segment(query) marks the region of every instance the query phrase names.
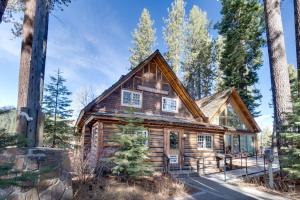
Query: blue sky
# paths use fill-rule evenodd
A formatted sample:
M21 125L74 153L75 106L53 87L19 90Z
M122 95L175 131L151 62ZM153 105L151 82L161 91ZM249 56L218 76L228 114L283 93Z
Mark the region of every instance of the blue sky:
M51 14L50 18L48 47L46 67L46 77L53 73L58 67L62 70L67 81L67 85L74 94L83 87L87 86L91 86L95 89L95 93L99 94L105 89L114 83L121 75L126 73L129 66L129 52L128 50L131 46L131 34L136 26L139 17L143 8L147 8L155 22L157 41L156 48L164 53L166 48L162 38L163 17L167 17L167 8L170 7L172 0L162 0L158 1L152 0L73 0L70 6L63 11L56 11ZM13 39L10 31L11 27L9 24L0 24L0 106L9 105L16 106L17 98L18 71L19 65L21 39ZM272 122L272 108L268 105L271 103L270 78L269 66L267 48L263 48L264 54L264 64L259 73L260 80L258 86L263 96L261 105L258 109L262 111L262 115L256 119L262 128L266 126L271 126ZM291 0L283 1L282 9L282 13L287 53L288 63L296 65L293 10L293 4ZM203 11L207 12L208 18L215 24L221 17L220 13L221 5L217 0L187 0L186 11L187 14L193 5L198 5ZM217 30L210 29L211 34L214 38L217 34Z

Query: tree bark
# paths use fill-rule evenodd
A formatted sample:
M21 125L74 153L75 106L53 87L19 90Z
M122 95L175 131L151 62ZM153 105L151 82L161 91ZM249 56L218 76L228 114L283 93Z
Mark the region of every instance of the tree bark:
M34 22L36 10L36 0L25 0L24 3L25 9L24 13L23 30L23 36L21 50L21 55L19 73L18 97L17 109L18 113L19 114L23 108L28 111L27 104L28 98L29 76L31 71L30 67L32 66L30 64L32 52L32 45L34 29ZM17 118L17 131L24 130L26 130L26 131L21 133L22 135L23 133L26 138L27 136L27 125L26 124L26 129L22 126L24 125L21 121L19 115Z
M49 14L48 9L49 5L47 0L37 0L37 5L35 21L34 28L34 34L32 48L32 52L31 67L32 71L31 76L29 80L28 97L28 101L27 105L29 109L29 115L33 117L33 120L29 122L28 126L27 133L33 141L35 140L34 146L42 145L42 135L41 128L43 117L42 108L43 96L44 82L44 78L46 59L47 42L48 32L48 26Z
M274 112L274 119L277 143L278 153L280 153L280 132L285 124L287 123L286 116L287 113L291 112L292 108L291 99L291 95L289 78L288 67L285 48L284 37L281 15L280 6L280 0L264 0L264 8L266 25L268 50L270 67L273 100Z
M295 29L296 47L297 65L297 72L298 76L297 80L298 90L298 96L300 99L300 0L294 0L294 11Z
M42 115L41 106L43 94L43 90L45 66L46 53L48 30L48 21L49 17L48 8L48 1L40 0L25 0L25 9L23 27L23 36L21 54L21 58L19 74L19 82L18 105L18 112L24 107L28 109L28 114L33 120L28 121L27 130L24 134L28 140L27 146L33 147L40 143L41 137L39 133L40 128L38 124L43 124L40 119ZM21 126L19 120L17 122L17 127Z
M2 18L6 8L8 1L9 0L0 0L0 25L2 22Z

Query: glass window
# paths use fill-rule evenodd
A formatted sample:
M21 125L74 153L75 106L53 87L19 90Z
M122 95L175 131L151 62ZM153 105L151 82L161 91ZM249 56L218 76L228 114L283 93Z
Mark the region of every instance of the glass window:
M178 144L179 140L178 137L178 133L174 132L170 132L170 150L177 150L179 148L178 146L179 142Z
M141 135L145 138L143 138L143 142L140 143L142 143L146 146L148 146L149 137L148 139L149 135L149 134L147 130L143 130L135 132L138 134L143 134Z
M122 90L122 100L121 104L124 106L135 107L140 108L142 103L142 93L125 90Z
M225 110L220 114L219 119L219 124L222 125L232 127L236 129L243 130L244 130L247 128L241 120L237 113L236 113L231 105L232 104L228 104Z
M163 97L162 100L162 111L171 112L177 112L177 100L172 98Z
M244 152L248 152L247 146L247 142L246 135L240 135L240 149L242 153Z
M198 138L198 147L201 149L212 149L213 147L213 136L209 135L200 135L199 133Z
M240 142L239 135L234 135L233 138L233 153L239 153L240 151Z

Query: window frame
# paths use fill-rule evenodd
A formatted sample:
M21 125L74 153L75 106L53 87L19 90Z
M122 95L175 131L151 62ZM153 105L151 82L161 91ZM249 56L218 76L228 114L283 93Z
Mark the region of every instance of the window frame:
M213 150L214 148L214 138L212 134L206 134L198 133L197 136L197 149L200 150ZM207 148L206 145L206 137L210 137L211 138L210 142L211 140L211 148ZM199 139L202 135L204 138L203 143L203 147L199 147L201 146L199 145L200 141Z
M178 113L178 99L174 98L166 97L162 97L161 106L161 108L163 112ZM176 103L176 110L168 110L164 109L164 102L163 104L164 100L164 99L169 100L174 100Z
M142 103L143 97L141 92L134 91L125 89L122 89L121 92L121 104L122 106L131 107L138 108L142 108ZM133 98L132 94L133 95L134 94L138 94L140 97L140 103L141 104L137 105L132 104L124 103L123 99L124 95L124 92L127 92L131 93L131 103Z
M136 135L139 131L140 132L146 137L147 137L147 139L144 144L144 146L149 147L149 132L146 128L145 130L141 130L135 131L135 133Z

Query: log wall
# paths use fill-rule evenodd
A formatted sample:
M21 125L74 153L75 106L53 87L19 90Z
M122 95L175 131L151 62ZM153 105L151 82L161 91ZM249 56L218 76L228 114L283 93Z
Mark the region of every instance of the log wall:
M149 148L149 159L157 169L163 167L163 159L164 153L168 152L169 141L165 134L170 130L177 130L186 136L182 138L182 144L183 148L181 151L181 155L183 155L183 166L194 165L196 163L192 163L190 158L200 156L205 157L205 163L206 167L216 167L216 155L217 151L224 151L224 134L220 133L206 133L198 131L192 130L186 130L173 128L153 127L144 127L148 130L149 136L149 140L148 144ZM118 125L107 122L102 122L104 123L96 122L93 127L94 132L98 134L98 137L95 136L91 137L99 142L92 142L92 149L98 146L98 153L97 158L107 158L113 155L118 145L112 142L112 138L115 133L119 132ZM198 148L197 137L198 134L209 134L213 136L213 150L204 150Z

